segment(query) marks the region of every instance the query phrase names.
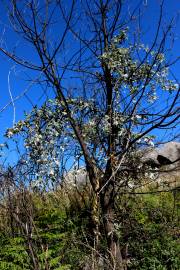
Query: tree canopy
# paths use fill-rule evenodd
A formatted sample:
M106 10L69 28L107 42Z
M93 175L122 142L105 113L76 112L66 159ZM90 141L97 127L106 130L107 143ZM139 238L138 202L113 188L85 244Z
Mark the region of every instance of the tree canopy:
M159 14L154 33L147 43L143 43L144 27L140 25L143 17L143 8L142 3L130 6L127 2L112 0L77 1L73 0L66 5L64 1L18 1L12 0L9 7L9 16L12 27L30 48L34 55L31 60L28 55L24 56L1 47L1 51L14 62L34 74L33 83L43 88L47 98L42 106L35 106L24 118L7 130L6 136L10 138L22 135L24 140L25 153L20 161L23 169L30 174L30 186L48 190L60 184L71 169L75 170L84 167L88 176L92 199L90 209L94 242L94 255L97 267L99 267L99 255L102 251L100 246L104 234L107 244L107 250L108 264L119 270L126 269L121 246L116 228L116 219L115 204L121 193L130 193L129 182L133 188L146 185L145 179L149 177L153 169L149 166L144 166L140 161L139 153L149 146L153 147L158 141L156 136L158 132L176 127L179 119L179 86L178 81L171 71L171 65L175 64L178 59L169 59L169 54L175 23L172 18L163 26L163 0L160 4Z

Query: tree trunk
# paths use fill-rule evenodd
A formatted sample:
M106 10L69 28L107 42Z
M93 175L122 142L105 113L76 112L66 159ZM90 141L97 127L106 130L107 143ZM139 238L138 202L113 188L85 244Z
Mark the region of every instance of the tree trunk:
M115 230L115 224L114 226L115 221L115 217L113 204L110 200L110 197L108 196L102 196L101 203L103 218L105 233L106 236L108 249L109 257L110 264L112 268L109 269L118 270L125 270L126 268L123 264L123 260L122 256L121 251L119 240Z
M92 208L92 221L93 225L94 241L94 246L95 250L99 251L98 250L99 244L99 238L100 234L99 227L100 223L99 216L99 200L98 195L96 192L93 197Z
M87 166L90 182L92 186L92 195L91 214L91 218L93 234L93 238L94 242L93 244L92 261L92 269L94 270L98 269L100 249L99 251L100 232L100 203L98 191L99 189L99 178L98 178L94 168Z
M93 229L94 241L94 245L93 249L94 249L92 256L93 256L93 265L92 269L94 270L99 269L99 264L100 256L99 258L100 253L100 249L99 245L100 239L100 207L99 196L97 191L99 186L99 181L97 178L96 183L96 187L94 191L92 203L92 207L91 214Z

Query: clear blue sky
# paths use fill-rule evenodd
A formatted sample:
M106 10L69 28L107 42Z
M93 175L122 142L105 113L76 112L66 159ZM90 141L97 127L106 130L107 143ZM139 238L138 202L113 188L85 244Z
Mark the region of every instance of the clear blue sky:
M13 106L8 106L5 110L1 111L11 100L8 88L8 75L11 69L10 78L10 86L13 97L14 98L19 95L28 87L28 83L24 81L26 75L34 77L33 74L27 70L23 70L22 67L14 66L14 64L6 57L0 53L0 121L0 144L4 142L3 134L7 128L12 127L13 119ZM0 8L0 46L5 45L9 49L13 48L16 43L18 50L17 48L18 53L36 61L36 57L30 49L23 45L22 41L13 33L9 27L9 23L7 17L6 11L1 1ZM16 101L15 100L16 117L16 121L22 119L25 111L30 111L32 104L41 104L45 98L42 98L42 90L34 85L33 84L29 91L27 92L28 98L24 96ZM148 43L151 41L153 31L155 26L157 22L157 18L159 13L159 9L158 5L160 1L156 0L145 0L144 3L147 7L148 11L145 15L145 17L142 22L144 30L146 31L145 42ZM178 13L178 9L180 13L180 1L174 0L165 0L164 11L164 23L171 17ZM179 50L180 44L176 39L176 43L172 52L175 58L179 55ZM177 63L172 69L175 75L179 78L180 63ZM177 25L175 35L177 40L179 38L180 30L180 22L178 27ZM11 160L16 160L15 153L11 155ZM135 1L129 1L130 5L138 3L134 0Z

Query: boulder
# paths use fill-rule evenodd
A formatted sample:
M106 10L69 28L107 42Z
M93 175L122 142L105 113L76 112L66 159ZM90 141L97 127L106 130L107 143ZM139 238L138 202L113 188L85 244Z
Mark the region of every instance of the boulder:
M86 170L84 167L80 167L82 168L70 170L65 176L63 182L63 186L70 187L85 187L88 183L88 179L87 175Z
M169 142L167 143L166 143L160 147L156 148L149 148L145 150L144 154L142 154L142 163L146 165L150 165L152 169L156 169L155 170L153 175L156 176L156 183L158 183L159 187L163 188L164 187L166 188L170 186L174 188L175 188L179 187L180 181L180 143L178 142Z
M155 148L150 147L140 152L141 160L142 164L146 165L150 165L153 168L159 168L159 170L155 170L155 173L159 172L160 173L158 175L162 178L167 178L165 179L173 178L177 178L178 175L179 177L180 165L180 143L176 142L168 142L159 147ZM74 169L68 172L65 176L63 182L63 186L68 187L66 188L79 187L77 188L82 187L82 188L88 186L88 182L89 184L87 173L85 168L83 167L82 167L78 169ZM163 167L162 169L160 168Z
M151 165L155 167L159 167L165 165L169 165L173 164L175 165L179 165L180 159L180 143L178 142L170 142L166 143L160 147L156 148L150 148L146 149L142 157L142 162L145 164Z

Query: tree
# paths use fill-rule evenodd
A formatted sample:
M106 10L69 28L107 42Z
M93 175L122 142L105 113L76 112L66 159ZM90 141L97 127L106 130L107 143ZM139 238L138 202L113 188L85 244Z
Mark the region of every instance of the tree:
M174 26L174 19L162 29L163 1L160 6L160 12L154 37L149 46L141 44L141 28L137 32L136 23L140 25L141 11L141 3L137 6L124 18L128 11L128 4L120 0L108 0L78 1L72 0L67 8L63 1L30 1L20 2L12 0L10 7L10 21L14 29L33 49L36 54L35 59L36 63L1 48L1 51L18 64L37 73L36 83L45 87L54 94L54 98L45 102L41 108L35 107L26 118L7 131L7 136L11 137L17 133L22 133L25 138L25 146L27 150L27 167L32 165L37 174L34 178L40 183L50 183L49 188L75 164L85 166L92 189L93 196L92 200L91 213L93 228L95 257L100 251L100 245L102 234L104 233L107 243L109 258L113 269L126 269L116 230L114 205L116 200L116 196L129 191L129 184L140 185L145 172L149 172L147 167L145 171L137 165L138 157L137 150L148 144L153 143L153 131L176 126L179 115L178 106L179 88L176 78L170 79L168 69L176 60L170 62L166 58L168 51L169 38ZM74 161L66 163L69 157Z

